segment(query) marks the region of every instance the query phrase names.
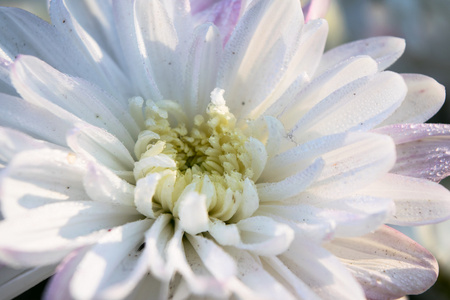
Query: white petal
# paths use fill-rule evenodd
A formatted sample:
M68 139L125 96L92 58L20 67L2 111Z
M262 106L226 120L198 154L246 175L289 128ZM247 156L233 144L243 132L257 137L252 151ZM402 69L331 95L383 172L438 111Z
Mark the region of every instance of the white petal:
M174 214L178 215L182 229L188 233L194 235L208 230L209 217L208 215L206 203L206 196L195 192L189 192L187 193L182 193L178 199L175 208Z
M285 137L285 132L283 124L277 119L273 117L269 116L264 116L264 120L266 124L268 133L267 141L265 146L268 158L270 158L278 154L282 142ZM267 161L266 159L265 166L266 166ZM264 170L261 171L264 172Z
M82 184L82 179L85 172L86 168L82 161L73 153L61 150L44 148L35 150L25 151L15 156L8 166L3 171L0 183L1 185L0 192L2 200L2 214L7 218L18 216L36 207L49 203L62 201L85 200L89 199Z
M117 29L115 25L112 7L109 1L97 0L91 0L69 1L65 0L64 3L70 15L70 17L77 21L83 28L100 46L103 52L108 52L111 57L115 59L116 62L123 63L124 57L119 46L119 43ZM63 21L62 17L67 16L67 12L60 12L60 14L50 16L58 23Z
M90 71L97 74L97 78L94 82L112 94L121 93L121 96L131 96L128 84L129 81L116 63L110 56L108 52L100 48L96 40L89 35L78 22L78 18L74 17L68 9L66 2L70 3L74 1L56 0L52 0L49 4L49 12L52 24L62 33L71 40L79 52L83 55L84 59L90 63L92 67ZM118 44L112 46L112 49L117 48ZM72 4L72 9L80 9L80 6L74 8ZM75 1L79 3L84 1Z
M335 200L327 203L321 207L310 206L301 204L293 205L261 205L256 214L267 216L273 218L277 221L291 225L301 235L305 235L309 236L308 227L303 226L304 224L313 225L311 228L317 236L322 236L327 240L332 236L359 236L371 232L376 229L386 221L387 217L391 216L395 209L393 201L389 199L362 197L354 197ZM323 234L317 234L316 230L325 230ZM333 232L327 231L327 228L332 228Z
M14 128L30 135L36 138L42 139L59 145L66 146L66 132L71 129L71 124L61 116L56 115L41 107L32 104L20 98L11 96L4 94L0 94L0 106L1 110L0 117L0 125L2 126Z
M348 84L360 78L375 74L377 71L377 65L374 60L367 56L356 56L348 59L327 70L322 74L312 80L310 84L303 88L294 96L290 100L286 107L277 116L283 123L286 127L290 128L306 113L318 103L335 91Z
M230 110L238 117L247 115L264 100L268 97L280 80L284 69L288 67L288 49L289 45L297 42L302 23L301 7L298 1L287 0L280 2L271 0L269 1L253 1L238 23L225 47L222 61L219 70L217 86L226 91L225 99L237 99L229 103ZM278 70L275 77L272 70Z
M395 151L395 146L391 138L381 135L371 135L363 134L360 140L352 144L337 149L322 156L325 163L324 169L316 181L308 188L307 192L317 196L328 197L332 198L343 197L353 193L356 187L362 188L380 177L386 173L393 167L396 158ZM313 199L308 203L313 203Z
M94 243L106 230L103 230L135 220L140 216L135 209L124 206L113 206L98 202L79 201L75 202L63 202L46 205L32 210L16 218L6 219L0 223L0 259L14 266L35 266L51 264L59 261L76 248Z
M286 205L280 205L262 204L255 215L268 217L279 223L285 224L291 227L295 232L296 239L307 239L313 242L318 243L331 240L334 236L336 229L339 225L339 221L344 223L349 220L342 216L347 214L336 211L328 211L309 205L300 204Z
M137 210L144 215L150 218L156 218L161 212L161 207L156 207L153 198L158 183L162 175L155 173L154 174L150 174L143 178L137 181L135 190L134 201Z
M144 58L148 60L151 67L151 74L163 96L166 99L184 100L182 96L183 87L182 86L182 75L184 71L182 63L182 56L188 54L177 51L178 38L172 21L160 0L150 1L136 0L134 6L134 12L137 24L136 30L139 49Z
M139 255L142 249L139 247L142 243L145 231L148 229L152 222L150 219L143 220L127 224L113 229L104 235L98 241L85 255L81 261L79 262L72 279L70 285L71 294L78 299L82 299L95 298L97 294L101 294L102 290L106 288L120 278L126 277L132 270L128 269L133 266L133 262L128 259L128 254Z
M134 145L134 141L128 130L129 129L135 137L139 129L128 113L124 112L124 107L119 104L116 100L86 81L67 76L48 65L44 62L33 57L27 56L21 56L12 64L11 75L12 81L16 89L23 98L29 102L47 109L52 112L62 117L66 117L68 121L76 122L81 119L93 125L106 129L117 137L132 151ZM127 124L127 128L123 127Z
M259 183L256 185L258 192L259 198L261 202L280 201L284 200L297 195L304 191L307 188L317 179L319 175L322 171L324 166L324 161L320 158L315 160L312 164L301 171L280 181L276 182L266 183Z
M240 233L238 228L236 224L227 224L220 220L216 219L211 219L209 225L208 231L220 245L236 245L241 242Z
M208 271L201 265L203 264L196 252L189 243L183 242L184 232L176 218L175 221L175 225L173 237L170 241L166 251L167 254L168 266L179 272L188 285L190 291L194 294L206 294L223 296L224 291L223 286L215 279L209 276L205 276L204 271Z
M52 275L56 266L52 265L50 266L41 267L29 269L19 269L19 270L7 267L8 266L0 266L0 294L3 299L13 299L34 286Z
M222 278L223 275L227 275L227 268L224 268L224 274L220 270L216 270L218 262L214 262L212 258L207 258L203 252L199 249L199 245L197 241L191 237L188 242L183 242L182 247L178 247L182 251L178 251L179 254L184 254L183 261L183 266L180 271L183 275L183 279L185 280L187 289L190 290L187 294L197 295L192 298L195 299L206 297L208 299L229 299L231 293L230 292L227 286L230 279L234 279L230 276L226 278ZM220 256L231 264L232 268L235 265L232 258L231 258L225 253L221 251L216 255ZM186 295L179 294L182 291L176 291L175 299L186 299ZM212 265L206 265L207 262L211 263ZM176 263L180 265L178 261Z
M173 239L174 229L170 223L172 216L168 214L161 214L156 220L151 227L145 234L146 250L145 250L151 258L148 262L152 274L160 280L169 281L175 271L175 266L169 264L167 260L172 259L169 255L167 248L170 240Z
M0 91L5 94L17 96L17 93L13 87L10 78L10 68L11 62L8 60L1 57L2 55L0 54ZM1 53L2 49L0 45L0 53Z
M60 148L55 145L41 140L37 140L19 131L4 127L0 127L0 136L2 137L0 140L0 162L8 162L17 154L24 151L42 148Z
M11 63L20 53L37 57L48 63L55 68L65 73L84 78L91 82L97 83L101 77L95 70L95 64L88 60L86 56L83 56L71 38L60 32L52 25L30 13L20 9L2 7L0 10L0 26L9 29L0 31L0 49L1 47L0 56L4 59L8 59Z
M294 232L289 226L275 221L271 218L263 216L256 216L239 221L237 224L226 224L219 220L214 220L210 223L209 232L219 244L226 246L233 246L239 249L251 251L253 253L266 256L277 255L283 252L287 249L294 238Z
M268 157L265 146L258 140L252 137L251 137L246 141L245 147L248 152L251 156L251 168L254 174L253 175L252 180L255 181L257 180L263 171Z
M157 167L175 169L176 167L176 163L173 159L166 155L162 154L163 155L159 155L148 157L141 159L135 163L135 166L133 171L135 179L136 178L142 178L147 174L154 168L159 168Z
M300 299L317 300L321 299L314 291L291 271L279 258L275 257L263 257L262 260L265 264L269 265L271 269L268 270L278 281L285 280L287 284L284 284L284 286L290 285L295 295L297 295Z
M351 133L343 134L328 135L296 146L269 159L259 181L262 182L272 182L281 180L295 174L299 171L303 170L312 164L317 158L326 153L347 145L357 142L362 137Z
M349 43L335 48L328 51L323 55L321 62L316 73L317 76L326 70L332 67L341 61L349 58L353 56L363 55L367 55L373 58L378 64L379 71L386 69L393 63L403 54L405 47L405 41L402 39L394 37L374 37Z
M334 219L337 223L335 236L339 237L344 236L360 236L372 232L381 226L395 211L395 203L390 199L363 197L354 197L356 198L341 199L328 203L323 207L327 210L322 212L322 216L327 219Z
M136 1L122 0L112 1L114 17L114 22L117 28L119 28L118 33L122 50L126 59L127 66L130 73L130 79L134 86L134 87L144 99L151 99L155 101L164 99L155 82L149 60L147 56L147 52L143 49L142 41L138 39L137 30L136 26L139 26L136 19L134 6Z
M278 257L289 269L312 289L322 299L366 299L360 286L344 266L332 254L308 240L304 240L296 239L288 251Z
M110 169L114 171L132 171L134 166L134 160L129 151L116 136L113 135L103 129L87 124L77 124L77 127L71 130L67 135L67 143L71 149L84 158L90 161L98 162Z
M351 83L345 86L331 94L316 105L303 116L294 127L291 132L295 140L300 143L317 137L340 132L370 129L380 123L399 107L406 94L406 86L401 76L395 73L389 72L383 72L372 76L362 78Z
M408 88L408 92L405 99L400 107L387 119L379 126L400 123L421 123L426 121L432 117L441 108L444 103L446 93L445 91L445 87L430 77L418 74L401 74Z
M228 248L227 251L234 259L238 265L238 277L239 281L234 281L231 287L238 297L242 299L252 299L250 300L262 299L266 300L273 299L281 299L292 300L296 298L285 287L266 271L259 258L252 255L246 251L236 249Z
M360 193L379 197L390 198L394 200L396 208L395 214L386 222L394 224L410 226L415 225L421 225L443 221L450 217L450 192L445 188L437 183L422 179L393 174L388 174L364 189Z
M321 60L328 32L328 23L322 19L318 19L309 22L303 26L301 38L297 48L295 48L295 52L292 58L289 62L288 69L286 75L288 82L292 82L292 79L300 73L305 72L309 77L313 77L315 71Z
M109 169L98 164L89 163L88 169L83 179L83 184L87 193L92 200L123 205L134 206L134 191L135 187L124 180L120 178Z
M205 112L210 100L210 93L214 90L216 80L218 65L222 51L222 45L218 29L213 25L209 24L205 24L198 27L194 33L193 44L190 50L188 62L186 68L186 95L188 96L185 107L187 116L193 117L197 114Z
M199 235L194 236L192 235L188 235L186 236L190 243L197 253L205 266L214 277L221 281L225 282L236 274L237 270L235 263L231 257L220 247L210 240Z
M425 249L409 238L391 228L385 226L377 231L362 237L335 240L327 246L334 255L338 256L364 288L366 295L369 299L395 299L406 295L422 293L434 283L437 277L438 268L437 263L433 256Z
M257 190L255 185L253 181L247 178L244 181L243 191L242 194L235 193L235 197L239 197L242 199L236 199L236 203L239 203L239 207L233 216L230 220L230 222L236 222L243 219L247 218L253 215L253 214L257 209L259 205L259 198Z
M240 232L242 242L235 246L238 248L248 250L258 255L268 256L282 254L289 246L294 238L294 231L288 226L274 221L270 218L261 216L248 218L237 223L237 226Z

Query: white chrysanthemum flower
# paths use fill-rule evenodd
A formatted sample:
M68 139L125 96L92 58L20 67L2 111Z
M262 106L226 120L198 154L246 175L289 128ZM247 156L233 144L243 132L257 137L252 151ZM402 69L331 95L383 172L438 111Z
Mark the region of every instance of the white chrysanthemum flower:
M299 0L255 0L247 5L238 0L207 1L193 0L54 0L50 2L51 25L21 10L0 8L0 89L1 161L4 166L0 180L1 207L4 218L0 225L1 294L8 298L51 275L58 266L45 296L49 299L187 299L320 299L388 299L421 292L433 284L437 275L436 261L426 250L384 224L418 225L446 219L450 213L450 193L435 182L447 175L446 157L434 160L450 131L445 126L421 124L436 112L445 97L443 86L422 75L400 75L386 70L404 51L403 39L382 37L351 43L322 54L328 29L325 20L313 18L322 7L311 3L305 23ZM403 122L420 124L390 125Z

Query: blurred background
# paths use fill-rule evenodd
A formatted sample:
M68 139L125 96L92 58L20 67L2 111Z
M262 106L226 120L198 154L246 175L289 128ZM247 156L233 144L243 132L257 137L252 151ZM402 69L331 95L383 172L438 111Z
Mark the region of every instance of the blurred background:
M330 30L327 48L331 48L346 42L375 36L386 35L401 37L406 40L406 50L403 56L390 69L397 72L406 73L421 73L432 77L445 86L450 88L450 0L332 0L332 5L326 17L330 25ZM440 275L436 284L427 292L418 296L411 296L410 300L423 300L427 299L440 300L450 299L450 221L438 225L426 226L416 229L405 228L401 229L417 240L433 253L440 263ZM0 0L0 6L9 6L20 7L33 13L48 21L49 19L46 6L47 0ZM450 123L450 103L447 102L440 111L430 122L439 123ZM38 299L45 285L45 282L15 299ZM441 183L450 188L450 180L445 180Z

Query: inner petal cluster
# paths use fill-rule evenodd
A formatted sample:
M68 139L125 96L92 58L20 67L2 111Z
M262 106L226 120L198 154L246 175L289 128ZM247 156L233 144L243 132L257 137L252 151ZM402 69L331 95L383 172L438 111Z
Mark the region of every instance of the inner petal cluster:
M235 222L249 216L248 202L252 201L251 214L258 206L259 201L253 180L255 175L252 169L252 157L247 136L236 126L236 118L229 111L224 102L211 102L203 115L196 115L190 122L179 105L173 101L165 100L156 103L148 100L144 109L145 121L145 130L141 131L135 146L135 153L138 160L135 165L134 174L136 181L151 175L157 174L158 180L152 200L153 210L158 213L170 213L177 218L179 214L180 204L188 194L192 197L192 192L197 193L199 197L206 197L205 205L209 216L226 222Z

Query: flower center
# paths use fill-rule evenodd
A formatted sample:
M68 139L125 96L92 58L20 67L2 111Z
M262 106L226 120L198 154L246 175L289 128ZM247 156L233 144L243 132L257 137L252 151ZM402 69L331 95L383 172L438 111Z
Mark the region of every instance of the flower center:
M252 195L256 200L256 208L250 210L257 209L258 203L256 189L252 180L255 175L252 168L252 154L249 150L249 140L245 134L236 127L236 119L229 111L222 97L221 101L212 101L208 107L205 116L196 114L190 127L185 114L182 109L177 103L167 100L157 102L147 101L145 109L145 129L139 135L135 147L135 154L139 161L135 163L134 174L137 181L148 176L157 174L158 180L152 200L153 210L157 213L170 213L178 218L180 202L189 191L205 196L205 207L209 216L228 222L235 222L247 216L245 204Z

